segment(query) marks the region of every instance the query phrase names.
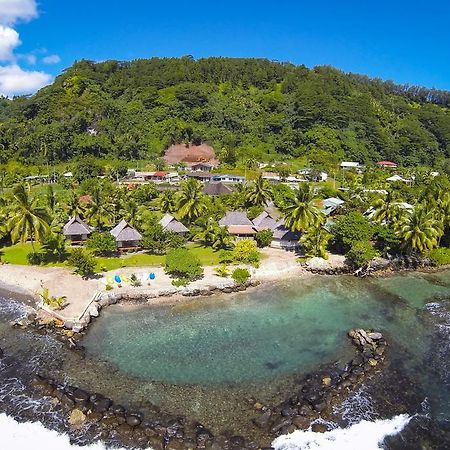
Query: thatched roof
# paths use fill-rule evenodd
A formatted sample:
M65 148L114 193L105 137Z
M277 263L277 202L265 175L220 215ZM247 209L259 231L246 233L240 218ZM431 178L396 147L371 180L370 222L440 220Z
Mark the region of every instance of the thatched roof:
M130 225L123 219L117 226L113 228L110 232L115 238L117 242L138 241L142 239L142 235L134 228Z
M204 193L211 196L218 196L224 194L230 194L232 193L232 189L228 186L224 184L221 182L210 182L205 185L205 186L203 190Z
M266 211L263 211L260 215L253 219L253 223L255 227L259 230L273 230L276 228L277 224L277 220L273 217L272 217L270 213Z
M276 226L273 230L273 237L274 239L283 240L288 240L292 241L295 240L299 240L301 236L301 233L297 231L292 231L285 226L284 221L285 220L279 220L281 221L277 222Z
M230 211L226 213L226 214L219 222L220 227L221 226L247 225L251 227L253 227L253 223L250 221L245 213L240 211Z
M251 226L247 225L231 225L227 227L230 234L241 235L253 235L257 232L255 228Z
M88 235L92 233L92 229L78 216L76 216L69 219L69 221L65 224L63 228L63 232L64 236L84 235Z
M168 231L178 233L185 233L189 231L187 227L186 227L180 222L176 220L173 216L169 214L165 214L165 216L161 219L159 223L165 231Z

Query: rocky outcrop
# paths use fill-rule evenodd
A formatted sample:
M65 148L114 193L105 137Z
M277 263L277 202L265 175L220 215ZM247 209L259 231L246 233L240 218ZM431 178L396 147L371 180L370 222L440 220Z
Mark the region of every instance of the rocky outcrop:
M297 429L308 429L314 419L330 415L335 404L361 384L366 378L379 371L384 360L386 347L386 342L382 334L378 332L367 331L362 329L349 330L348 335L356 349L355 357L342 368L332 367L310 374L299 380L299 389L284 401L276 406L265 406L257 401L254 406L260 413L252 420L255 426L262 429L275 436L292 432ZM313 431L320 432L327 430L318 424Z
M134 411L128 411L122 406L105 397L98 393L91 393L78 387L59 384L54 380L40 376L36 376L31 383L32 389L39 395L52 397L55 403L60 405L67 413L67 422L74 430L87 425L86 429L96 437L100 436L104 439L111 437L120 441L122 445L132 448L152 448L156 450L184 450L188 448L217 450L230 449L248 450L260 448L251 442L247 442L242 436L232 435L224 435L216 436L206 427L200 423L186 423L185 418L170 416L160 413L158 407L154 406L155 415L151 417L144 417L141 413Z
M82 317L76 321L64 321L64 327L78 333L86 329L92 319L98 317L102 308L121 302L136 303L145 303L152 298L163 297L169 297L175 295L179 295L187 297L204 296L209 296L222 293L230 293L242 291L260 284L258 280L252 280L240 285L236 284L230 280L226 280L218 285L205 286L200 288L192 286L188 286L181 288L174 288L154 290L141 290L110 293L100 293L92 302L86 310Z

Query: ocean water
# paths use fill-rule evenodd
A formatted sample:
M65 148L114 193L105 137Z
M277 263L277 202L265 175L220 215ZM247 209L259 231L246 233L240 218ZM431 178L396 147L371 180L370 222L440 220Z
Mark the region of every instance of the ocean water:
M22 449L33 432L33 449L63 449L84 445L89 449L103 449L104 443L91 443L84 433L68 430L63 413L47 399L34 399L26 387L33 374L42 371L58 379L97 390L131 407L144 408L142 399L150 400L171 414L181 414L204 423L215 432L230 428L241 434L249 433L247 396L269 400L289 391L293 379L324 365L343 365L353 353L345 333L351 328L362 327L383 331L389 343L389 365L380 377L368 382L336 408L337 421L330 424L330 431L321 434L306 430L277 438L273 444L275 450L332 449L374 449L407 450L417 448L448 448L450 421L450 271L431 274L413 273L377 279L359 279L352 277L316 277L270 285L236 295L193 300L184 305L134 309L129 311L120 306L106 308L94 323L84 341L88 355L82 360L68 352L49 335L38 336L19 330L13 330L7 322L26 313L20 303L0 294L0 345L8 356L0 361L0 414L0 443L0 449Z

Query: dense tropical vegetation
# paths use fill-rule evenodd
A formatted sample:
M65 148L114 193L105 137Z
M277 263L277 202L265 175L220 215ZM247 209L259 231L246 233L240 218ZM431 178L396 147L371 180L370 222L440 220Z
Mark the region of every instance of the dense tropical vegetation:
M3 182L8 184L17 177L30 174L30 165L36 165L35 170L51 174L53 166L77 161L74 175L79 181L104 173L114 179L122 174L127 161L153 161L158 169L165 163L159 158L170 144L182 142L209 143L219 152L222 162L230 167L253 168L258 160L279 162L298 159L317 169L329 169L344 158L369 164L381 159L393 160L405 166L428 165L449 171L450 133L450 92L399 84L342 72L329 66L309 68L259 59L210 58L197 60L187 56L180 58L154 58L129 62L109 61L98 63L82 60L65 70L53 83L32 96L0 100L0 163L4 168Z

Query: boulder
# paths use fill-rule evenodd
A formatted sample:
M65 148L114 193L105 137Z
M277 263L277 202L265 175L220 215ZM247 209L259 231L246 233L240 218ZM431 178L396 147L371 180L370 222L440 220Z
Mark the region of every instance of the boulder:
M328 431L328 429L326 425L322 423L315 423L311 425L311 430L316 433L324 433Z
M136 415L127 415L125 418L128 425L132 427L135 427L141 424L141 419Z
M260 428L264 428L267 427L272 416L272 411L268 410L264 412L264 413L253 419L253 423Z
M76 429L81 427L86 421L86 415L79 409L73 409L70 413L68 418L68 422L72 427Z

